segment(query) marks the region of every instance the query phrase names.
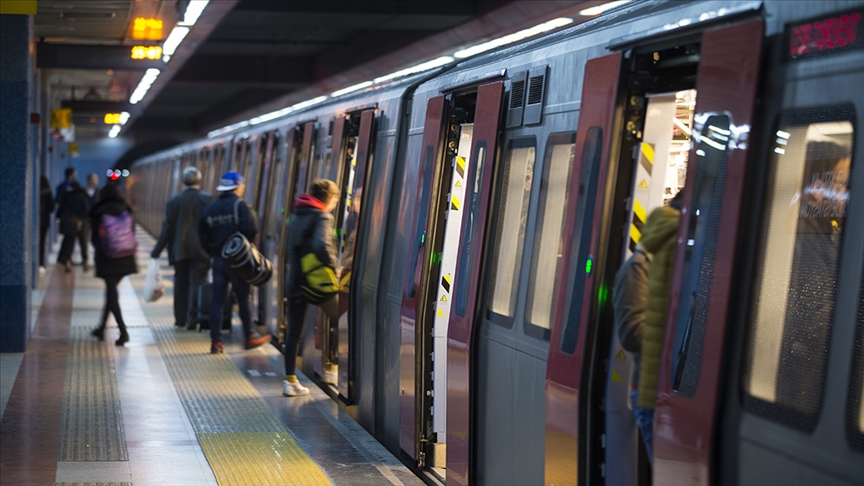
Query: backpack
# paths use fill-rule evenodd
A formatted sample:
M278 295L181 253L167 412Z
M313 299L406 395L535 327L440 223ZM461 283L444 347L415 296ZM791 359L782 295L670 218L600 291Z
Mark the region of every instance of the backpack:
M108 258L114 259L134 255L137 250L137 244L134 233L134 223L130 213L125 211L118 216L113 216L109 214L102 214L99 230L100 241L100 245L103 252Z

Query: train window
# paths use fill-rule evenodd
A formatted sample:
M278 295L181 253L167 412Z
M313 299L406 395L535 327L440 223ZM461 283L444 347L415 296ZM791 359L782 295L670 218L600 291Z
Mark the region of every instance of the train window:
M417 214L418 219L417 224L413 247L412 264L410 268L409 279L410 287L408 297L414 299L419 288L422 271L422 262L421 257L425 251L426 229L425 225L429 210L432 174L435 163L434 157L435 151L433 146L428 145L425 150L423 167L424 169L419 182L422 193L419 200L421 205Z
M586 135L582 155L578 199L576 203L576 212L572 240L574 244L572 250L576 251L575 270L576 274L572 284L569 301L569 311L564 324L564 330L561 335L560 350L569 355L574 355L578 341L579 327L584 299L585 283L591 271L592 263L590 252L592 232L594 224L593 218L598 189L599 169L602 161L603 137L603 127L595 126L588 129ZM581 272L584 267L585 274Z
M857 320L858 326L856 334L853 362L853 369L850 379L850 393L848 398L847 417L847 434L850 442L855 448L864 449L864 275L862 275L862 282L859 291L859 298Z
M467 213L464 219L461 244L459 253L461 256L456 281L457 294L455 300L456 314L461 317L465 317L468 305L468 296L470 284L469 280L474 259L479 252L476 239L480 224L479 217L482 196L481 192L487 148L486 140L479 140L476 145L475 151L471 158L476 162L471 169L473 177L468 180L470 193L465 192L468 198Z
M561 269L560 265L563 248L564 214L567 203L576 133L551 134L547 140L540 191L540 204L537 217L538 223L530 271L525 321L526 319L525 333L549 341L553 308L552 303L555 285L559 278Z
M852 163L854 107L842 106L826 109L799 111L782 116L776 135L770 168L772 175L763 221L763 234L754 290L747 358L743 383L746 408L805 431L813 431L820 413L838 279L838 271Z
M699 160L694 165L695 175L693 179L692 200L690 205L688 231L684 259L681 298L677 312L672 370L672 390L691 398L695 393L700 376L705 333L708 316L711 285L714 276L717 239L722 211L722 198L724 193L726 166L728 158L728 148L731 132L729 115L713 115L705 120L696 152Z
M534 163L536 148L536 140L534 136L510 140L505 160L495 235L495 243L491 268L492 272L487 305L493 322L509 327L512 323L511 319L495 319L494 316L513 317L515 313L519 277L527 223L531 188L533 184Z

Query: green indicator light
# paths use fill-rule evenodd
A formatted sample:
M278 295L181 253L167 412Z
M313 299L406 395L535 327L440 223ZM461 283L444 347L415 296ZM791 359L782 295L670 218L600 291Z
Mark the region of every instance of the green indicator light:
M608 285L603 284L600 288L598 294L598 302L600 306L605 306L608 300L609 293L609 289Z
M280 211L282 215L283 214L285 213L285 207L281 207Z
M585 268L586 274L590 274L592 269L593 262L592 259L588 258L590 259L586 260Z
M421 235L421 242L419 243L424 244L425 242L425 233Z

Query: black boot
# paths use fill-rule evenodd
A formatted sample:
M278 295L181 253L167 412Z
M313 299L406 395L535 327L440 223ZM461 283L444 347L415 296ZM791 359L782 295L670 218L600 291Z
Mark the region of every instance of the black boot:
M96 338L100 341L104 341L104 327L99 326L92 331L91 330L91 335Z
M119 338L115 341L115 345L119 346L123 346L125 343L129 341L129 337L128 333L124 330L121 330L121 333Z

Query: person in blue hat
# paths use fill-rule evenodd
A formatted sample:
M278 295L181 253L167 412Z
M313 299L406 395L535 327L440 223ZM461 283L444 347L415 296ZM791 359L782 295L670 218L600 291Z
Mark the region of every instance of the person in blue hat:
M245 191L245 179L237 172L231 171L224 174L217 189L219 196L215 201L204 208L199 221L199 235L200 243L211 258L213 279L212 294L209 316L210 318L211 354L224 353L224 348L221 337L222 321L222 310L225 302L229 281L237 302L245 336L245 349L251 349L262 345L270 341L271 335L263 336L253 329L251 318L250 301L250 285L225 263L221 255L224 244L235 232L240 232L249 240L253 242L258 230L255 217L245 201L240 199Z

